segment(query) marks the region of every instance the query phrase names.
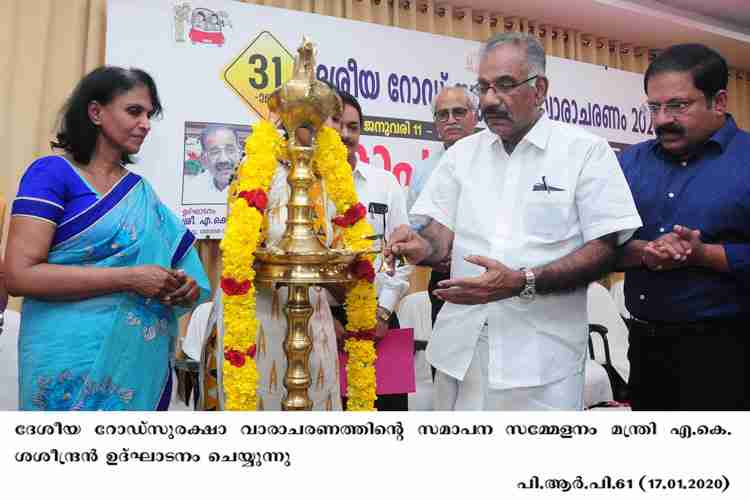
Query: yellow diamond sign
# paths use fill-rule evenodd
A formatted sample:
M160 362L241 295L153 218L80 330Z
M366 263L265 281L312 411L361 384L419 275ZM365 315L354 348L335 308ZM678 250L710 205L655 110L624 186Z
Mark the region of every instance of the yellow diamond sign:
M292 77L294 60L292 55L269 31L263 31L227 66L223 74L224 81L257 113L263 118L267 118L269 114L267 102L271 93Z

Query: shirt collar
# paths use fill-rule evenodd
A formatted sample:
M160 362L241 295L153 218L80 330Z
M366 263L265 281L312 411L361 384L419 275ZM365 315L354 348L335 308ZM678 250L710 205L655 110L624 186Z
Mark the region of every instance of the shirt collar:
M549 141L551 131L551 123L546 113L542 111L541 116L530 130L526 134L519 143L528 142L542 150L545 150ZM492 139L492 143L497 142L502 146L501 138L488 129L486 129L491 135Z
M704 144L704 147L711 143L716 144L720 149L722 153L725 151L735 136L738 130L736 123L732 115L726 112L725 117L726 117L724 125L708 138ZM658 139L654 139L652 144L651 149L660 153L665 154Z
M737 133L738 128L734 119L731 114L727 113L724 125L709 138L708 142L715 142L720 146L722 153L726 150L730 143Z
M548 143L550 135L552 131L551 127L551 123L545 112L543 110L540 117L522 140L522 141L527 141L534 145L538 148L544 150Z

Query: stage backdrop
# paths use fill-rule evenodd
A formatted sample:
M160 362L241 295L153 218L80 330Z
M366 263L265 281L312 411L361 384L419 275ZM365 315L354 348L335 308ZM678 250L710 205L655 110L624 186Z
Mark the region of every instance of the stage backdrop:
M221 238L226 214L226 171L240 160L242 144L254 122L267 115L266 101L269 93L291 76L293 57L305 33L318 45L317 76L358 97L366 117L359 157L362 162L391 171L406 190L416 169L441 148L432 123L431 100L444 85L475 83L479 46L476 42L331 17L223 0L177 1L131 0L108 0L106 59L108 64L143 68L154 76L165 110L163 118L155 123L133 169L152 183L161 197L200 238ZM653 137L640 75L549 56L547 73L551 83L545 107L551 119L575 123L607 138L615 148Z

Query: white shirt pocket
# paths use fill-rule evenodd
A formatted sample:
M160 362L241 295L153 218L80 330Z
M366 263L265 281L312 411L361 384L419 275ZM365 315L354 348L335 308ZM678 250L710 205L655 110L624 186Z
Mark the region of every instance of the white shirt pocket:
M553 242L562 240L566 238L570 228L570 213L571 205L566 192L560 192L548 193L544 191L536 191L531 193L526 202L524 209L524 226L526 234L531 239L543 242Z

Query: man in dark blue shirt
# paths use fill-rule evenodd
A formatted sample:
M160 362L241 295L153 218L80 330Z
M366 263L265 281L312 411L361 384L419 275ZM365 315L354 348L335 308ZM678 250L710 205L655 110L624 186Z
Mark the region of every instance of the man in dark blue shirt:
M630 384L632 407L636 410L746 409L749 405L747 372L750 301L750 134L740 130L727 110L728 65L718 53L702 45L690 44L669 47L652 62L645 75L645 88L657 138L628 148L619 158L644 225L622 249L618 265L625 270L625 295L627 308L634 318L631 324L629 358L631 365Z

